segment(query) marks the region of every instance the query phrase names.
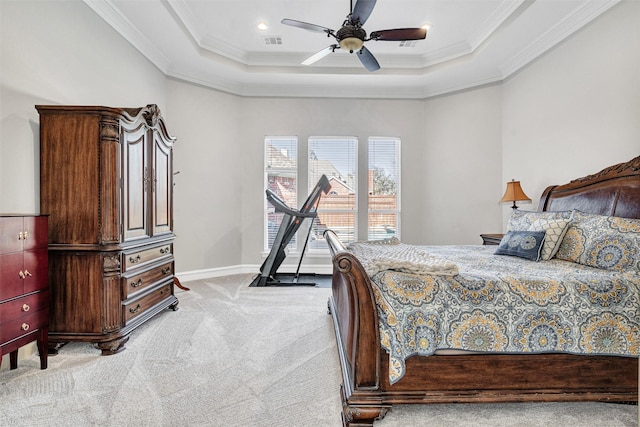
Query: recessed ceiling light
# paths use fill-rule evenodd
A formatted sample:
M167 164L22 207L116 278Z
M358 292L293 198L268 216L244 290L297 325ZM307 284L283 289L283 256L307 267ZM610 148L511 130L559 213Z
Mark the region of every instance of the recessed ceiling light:
M264 31L268 29L268 28L267 24L263 21L260 21L257 26L258 29Z

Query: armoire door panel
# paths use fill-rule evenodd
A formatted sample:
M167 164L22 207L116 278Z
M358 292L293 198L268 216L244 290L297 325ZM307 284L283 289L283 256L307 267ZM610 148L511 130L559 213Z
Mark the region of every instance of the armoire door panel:
M133 131L123 134L125 155L123 157L124 161L123 192L124 222L124 241L150 236L148 225L148 207L147 196L150 173L147 160L148 153L146 140L147 136L145 127L141 127Z
M171 204L172 198L172 152L171 147L157 135L154 137L153 152L153 184L152 188L153 192L153 235L168 233L172 231L172 220L171 216L172 208Z

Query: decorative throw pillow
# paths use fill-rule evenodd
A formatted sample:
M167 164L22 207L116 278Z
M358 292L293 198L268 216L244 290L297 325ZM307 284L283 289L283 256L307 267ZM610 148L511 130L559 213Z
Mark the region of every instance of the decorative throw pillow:
M572 218L573 211L545 212L537 212L514 210L508 222L506 231L545 231L545 237L541 255L541 260L548 260L554 257L567 230Z
M557 252L556 258L606 270L625 271L633 270L640 271L640 219L631 219L591 214L576 211Z
M539 261L540 260L542 248L545 237L545 231L510 231L505 234L495 253L497 255L504 255L515 256L535 261Z

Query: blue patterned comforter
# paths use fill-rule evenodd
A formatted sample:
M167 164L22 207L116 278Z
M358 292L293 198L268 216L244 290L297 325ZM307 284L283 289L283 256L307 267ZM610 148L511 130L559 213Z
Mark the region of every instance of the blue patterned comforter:
M505 353L538 353L553 352L639 356L640 274L632 272L617 272L602 270L556 259L535 262L515 257L494 255L495 246L419 246L423 251L457 264L458 275L422 275L390 270L380 271L371 277L378 308L381 344L390 354L389 378L392 385L404 376L405 359L414 355L431 356L437 350L448 349ZM348 248L356 255L365 248L358 244Z

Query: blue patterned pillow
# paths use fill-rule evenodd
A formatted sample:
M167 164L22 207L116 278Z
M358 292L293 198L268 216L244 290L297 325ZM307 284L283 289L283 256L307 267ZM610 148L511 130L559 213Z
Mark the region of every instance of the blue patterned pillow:
M542 248L545 236L545 231L508 231L503 238L498 248L495 253L497 255L504 255L515 256L535 261L539 261L541 257Z
M545 231L546 233L541 255L541 260L548 260L554 257L558 250L563 237L567 230L572 217L573 211L550 211L538 212L514 210L509 220L506 228L506 232L513 231Z
M640 219L631 219L591 214L576 211L557 252L556 258L597 268L622 272L631 270L640 271Z

